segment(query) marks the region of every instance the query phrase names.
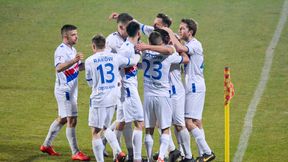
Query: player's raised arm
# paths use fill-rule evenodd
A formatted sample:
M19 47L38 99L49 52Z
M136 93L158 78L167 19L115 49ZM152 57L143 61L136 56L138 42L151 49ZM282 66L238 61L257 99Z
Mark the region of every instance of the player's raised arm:
M149 50L155 51L163 54L173 54L175 51L175 49L171 46L154 45L151 45L144 43L140 43L136 45L136 49L140 51Z
M188 48L185 46L181 44L181 43L177 38L174 33L170 28L164 27L162 29L168 32L171 40L176 49L176 51L180 53L183 52L188 52Z
M154 29L154 27L152 26L147 25L142 23L135 19L132 20L136 22L140 25L140 29L143 34L147 36L149 36L152 32Z

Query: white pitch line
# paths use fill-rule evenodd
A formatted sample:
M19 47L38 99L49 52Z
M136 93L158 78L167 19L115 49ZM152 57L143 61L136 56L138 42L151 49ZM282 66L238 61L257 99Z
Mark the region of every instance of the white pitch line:
M252 99L248 107L248 110L246 114L242 133L241 134L237 150L234 156L233 162L242 162L244 155L246 151L250 135L251 135L252 129L253 120L258 104L265 89L267 82L269 78L269 74L271 67L273 59L274 54L274 50L276 47L287 19L288 13L288 0L285 0L282 11L281 16L276 29L273 37L270 43L270 44L266 50L265 62L263 67L262 70L261 77L256 90Z

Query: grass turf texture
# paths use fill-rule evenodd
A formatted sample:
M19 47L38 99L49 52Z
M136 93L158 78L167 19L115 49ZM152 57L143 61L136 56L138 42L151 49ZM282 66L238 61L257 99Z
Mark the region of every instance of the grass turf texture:
M0 75L0 161L68 161L71 155L64 128L59 134L54 143L56 150L62 153L62 157L50 157L43 154L38 150L45 137L49 126L57 114L56 102L53 95L55 75L53 64L54 51L61 41L59 32L62 25L68 23L77 25L80 39L75 49L85 53L86 59L91 53L90 43L92 36L98 33L102 33L106 36L116 30L116 23L106 19L112 11L131 13L137 20L151 25L155 16L158 12L164 12L174 19L172 27L176 32L181 18L195 18L199 24L197 37L203 44L205 56L205 75L207 89L204 116L204 124L207 142L217 155L216 161L224 161L224 121L223 98L223 66L230 66L232 79L236 90L236 96L232 99L231 110L231 160L236 151L246 111L259 80L264 60L265 51L271 40L278 22L283 4L282 0L271 1L267 0L223 1L224 0L206 1L122 1L43 1L30 0L24 1L16 1L0 0L0 36ZM288 95L285 89L287 85L287 59L286 52L288 39L284 36L288 34L287 24L276 49L269 81L256 113L254 120L253 130L244 161L279 161L281 156L288 153L286 147L288 139L287 119L288 115L286 108ZM86 84L83 73L79 74L79 116L77 128L78 143L82 151L94 158L91 148L91 134L87 122L90 90ZM142 72L139 74L139 94L143 96L142 81ZM194 140L192 137L194 157L197 153ZM158 149L158 139L154 138L155 150ZM142 40L147 40L144 35ZM112 162L111 158L106 160Z

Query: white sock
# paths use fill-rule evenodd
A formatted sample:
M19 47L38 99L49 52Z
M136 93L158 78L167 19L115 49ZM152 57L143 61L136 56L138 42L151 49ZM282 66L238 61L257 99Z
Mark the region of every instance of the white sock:
M104 162L104 157L103 152L105 147L104 146L101 139L93 139L92 142L92 146L93 152L97 162Z
M185 158L190 159L192 158L192 155L190 143L190 136L188 130L185 128L183 129L179 132L178 133L180 139L181 145L183 149L185 156Z
M180 136L177 130L176 131L176 127L174 127L174 133L176 137L179 151L181 152L181 156L185 157L183 156L185 156L183 148L181 142Z
M169 141L168 152L174 151L176 148L173 140L171 130L169 136L170 140Z
M179 134L175 126L174 128L174 133L177 141L177 145L178 144L180 148L181 144L180 146L181 140L179 136Z
M200 148L198 144L197 143L198 151L199 156L202 156L204 152L203 153L203 149L201 149L201 146ZM204 130L202 127L200 130L204 139L205 139L205 135Z
M133 140L133 157L134 155L133 159L136 160L141 160L142 158L141 154L142 152L142 131L140 130L134 130L133 133L132 142Z
M169 145L170 139L170 135L168 134L162 134L160 138L160 144L159 155L158 157L162 159L164 159L165 153L167 152Z
M145 137L145 145L146 147L147 159L152 162L153 155L153 151L152 153L153 149L153 142L154 144L153 138L150 134L146 134Z
M126 123L123 131L123 135L125 140L126 147L128 151L128 157L133 157L133 150L132 137L133 135L132 122L128 122L130 123Z
M105 136L113 151L113 155L115 155L112 157L115 157L118 153L122 151L117 140L116 136L112 131L111 129L107 128L104 132L104 136Z
M50 126L48 133L45 140L43 144L45 146L51 146L52 142L57 135L59 131L60 131L63 126L64 125L60 124L57 120L54 120Z
M211 154L211 150L206 141L203 137L203 136L199 128L194 128L192 131L192 135L193 135L196 141L196 142L200 149L202 149L204 153L209 154Z
M79 153L79 150L77 142L75 128L73 127L66 127L66 136L68 140L71 150L73 155L77 153L78 151Z
M200 130L202 134L204 139L205 139L205 133L203 128L200 129Z
M115 134L120 147L121 147L121 137L123 132L119 130L115 129L114 132ZM110 127L109 126L109 128L110 128Z

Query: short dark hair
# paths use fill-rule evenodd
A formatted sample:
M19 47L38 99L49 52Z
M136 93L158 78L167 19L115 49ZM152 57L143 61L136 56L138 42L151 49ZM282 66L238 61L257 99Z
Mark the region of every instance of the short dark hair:
M126 30L129 37L135 37L137 33L140 29L140 25L136 22L132 21L127 25Z
M96 47L98 49L104 49L105 47L105 45L106 41L104 36L100 34L97 35L92 38L92 42Z
M159 32L155 31L153 31L149 36L149 43L152 45L159 45L163 42L162 39L161 34Z
M121 23L125 24L134 19L133 18L133 17L127 13L120 13L117 19L117 23Z
M77 28L76 26L70 24L66 24L62 26L61 30L61 34L62 36L69 31L74 30L78 29Z
M168 32L162 29L157 29L153 30L157 32L160 33L161 37L162 40L164 44L168 44L170 41L170 37Z
M197 31L197 26L198 26L196 21L192 19L182 19L181 22L186 24L190 32L191 30L192 32L192 36L194 37L196 35Z
M162 22L166 25L168 26L166 27L170 27L172 23L172 20L168 17L169 16L163 13L158 13L156 17L162 19Z

